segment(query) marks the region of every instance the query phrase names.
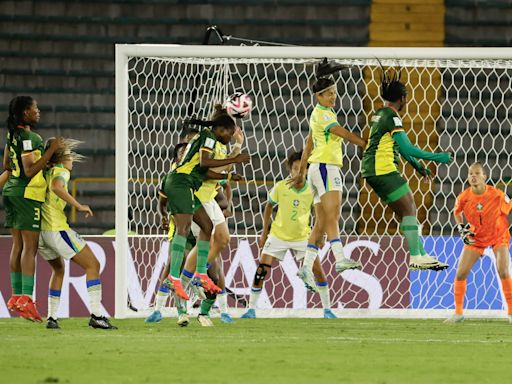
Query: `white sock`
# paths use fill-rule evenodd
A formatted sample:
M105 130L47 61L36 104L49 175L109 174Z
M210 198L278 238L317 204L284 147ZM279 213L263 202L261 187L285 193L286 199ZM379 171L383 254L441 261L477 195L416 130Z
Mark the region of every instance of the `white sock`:
M167 302L169 295L169 289L165 286L161 285L158 292L157 293L155 305L155 310L160 311L164 308Z
M337 262L345 258L343 246L341 240L342 239L334 239L329 241L331 245L331 248L335 256L335 258Z
M329 288L327 282L323 283L318 283L317 281L317 285L318 291L320 296L323 309L330 309L331 307L330 297Z
M101 317L101 307L102 287L100 279L90 280L86 282L89 295L90 309L92 314L97 317Z
M251 288L251 290L249 302L249 309L255 309L257 308L257 304L262 291L262 288Z
M48 318L52 318L56 320L57 320L57 315L60 303L61 290L54 290L50 289L49 291L48 300Z
M187 289L187 288L189 285L191 280L193 279L194 273L186 270L187 269L183 269L181 274L181 278L182 284L183 289Z
M319 249L315 245L309 244L307 246L305 255L303 263L303 267L311 271L312 270L314 261L318 255Z
M219 309L221 313L227 313L227 294L225 290L222 290L221 293L217 294L217 302Z

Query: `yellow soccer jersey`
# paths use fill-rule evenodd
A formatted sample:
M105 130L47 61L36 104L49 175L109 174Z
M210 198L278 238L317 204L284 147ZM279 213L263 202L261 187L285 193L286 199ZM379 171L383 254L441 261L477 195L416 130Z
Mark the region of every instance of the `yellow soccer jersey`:
M45 202L42 205L42 220L41 229L47 231L61 231L69 229L69 227L64 209L66 205L66 202L55 194L51 189L52 183L55 179L60 179L64 181L64 188L67 190L70 177L70 172L60 164L48 170L45 177L48 185Z
M310 131L312 134L314 148L308 160L309 163L322 163L342 166L342 146L343 139L337 135L331 134L329 130L333 127L340 124L337 121L337 117L331 108L324 107L319 104L317 104L310 117Z
M217 194L218 184L218 180L208 179L203 182L203 183L199 190L195 192L195 194L199 200L203 203L209 202L213 200ZM227 158L227 146L217 141L214 150L214 159L221 160Z
M312 192L307 182L302 189L298 190L287 185L285 180L281 180L274 186L269 195L269 200L271 204L278 205L277 215L271 226L270 234L284 241L301 241L307 239L311 231L310 224L311 209L313 204L313 197Z

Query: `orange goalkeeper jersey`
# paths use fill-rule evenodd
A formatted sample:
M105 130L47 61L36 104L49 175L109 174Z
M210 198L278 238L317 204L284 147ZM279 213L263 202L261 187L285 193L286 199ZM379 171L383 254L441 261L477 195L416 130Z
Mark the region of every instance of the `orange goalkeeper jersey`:
M509 222L507 216L511 210L512 206L512 202L504 192L491 186L487 185L484 193L480 195L474 194L470 188L461 192L457 198L455 206L455 215L463 213L467 220L470 224L475 235L475 246L482 247L494 245L509 229Z

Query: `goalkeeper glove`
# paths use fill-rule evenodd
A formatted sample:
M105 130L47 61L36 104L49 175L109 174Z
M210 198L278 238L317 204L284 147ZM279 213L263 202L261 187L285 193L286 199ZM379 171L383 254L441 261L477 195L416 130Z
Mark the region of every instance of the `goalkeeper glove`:
M470 245L474 244L475 242L474 238L471 238L475 236L475 233L471 231L471 227L469 223L464 224L466 225L460 224L457 225L457 229L465 244Z

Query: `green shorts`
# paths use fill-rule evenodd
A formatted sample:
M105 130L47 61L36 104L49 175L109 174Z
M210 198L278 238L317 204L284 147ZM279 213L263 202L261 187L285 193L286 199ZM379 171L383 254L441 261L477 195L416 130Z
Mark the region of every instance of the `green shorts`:
M171 186L163 192L166 194L168 201L167 206L167 210L172 214L194 214L195 211L202 206L200 200L195 196L195 192L192 188L185 186L181 186L177 185L175 186Z
M27 199L21 196L3 196L6 217L5 220L5 225L7 228L11 228L19 230L40 231L41 225L41 209L42 203L34 200Z
M397 172L393 172L388 174L376 176L369 176L365 177L366 181L377 194L384 202L388 204L396 201L411 191L406 180Z

